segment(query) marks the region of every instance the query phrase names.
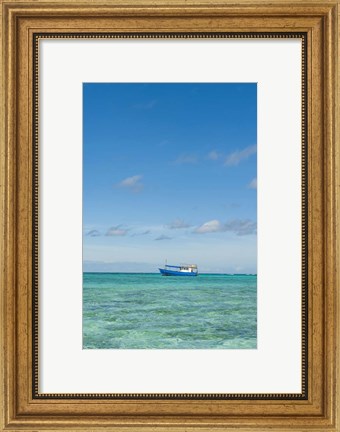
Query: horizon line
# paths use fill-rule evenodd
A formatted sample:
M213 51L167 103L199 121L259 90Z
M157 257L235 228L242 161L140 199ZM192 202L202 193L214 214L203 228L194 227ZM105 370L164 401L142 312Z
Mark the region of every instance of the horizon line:
M161 273L157 272L149 272L131 271L127 272L121 271L83 271L83 275L84 273L113 274L155 274L159 275ZM211 274L215 275L216 274L220 275L241 276L257 276L257 273L230 273L210 272L201 272L203 273L198 273L198 275L207 274Z

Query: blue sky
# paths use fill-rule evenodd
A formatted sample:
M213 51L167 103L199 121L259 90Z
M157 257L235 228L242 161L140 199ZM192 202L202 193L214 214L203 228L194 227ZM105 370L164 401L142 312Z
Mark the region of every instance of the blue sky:
M84 237L83 241L84 271L138 271L153 272L167 259L169 264L197 263L200 272L243 273L256 273L257 259L257 238L256 233L257 211L257 86L251 83L190 83L176 84L84 83L83 88L83 219Z

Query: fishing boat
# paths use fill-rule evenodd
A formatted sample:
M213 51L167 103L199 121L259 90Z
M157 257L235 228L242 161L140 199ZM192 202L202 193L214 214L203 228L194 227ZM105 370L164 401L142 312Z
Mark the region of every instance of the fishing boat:
M193 264L184 264L179 266L169 265L165 264L164 268L159 268L160 273L164 276L197 276L198 274L198 270L197 265Z

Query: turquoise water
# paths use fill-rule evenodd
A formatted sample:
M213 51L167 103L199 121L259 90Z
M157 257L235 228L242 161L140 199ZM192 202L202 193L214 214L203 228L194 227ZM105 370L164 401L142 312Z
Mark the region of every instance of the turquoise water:
M159 274L103 273L83 273L83 348L88 349L238 349L253 349L257 347L257 277L245 275L221 275L201 274L196 277L163 277Z

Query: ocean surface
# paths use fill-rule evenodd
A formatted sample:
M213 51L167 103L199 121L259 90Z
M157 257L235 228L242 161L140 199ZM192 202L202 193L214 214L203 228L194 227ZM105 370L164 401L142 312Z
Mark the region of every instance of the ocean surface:
M257 275L200 274L196 277L165 277L158 274L128 273L83 273L83 349L257 349Z

